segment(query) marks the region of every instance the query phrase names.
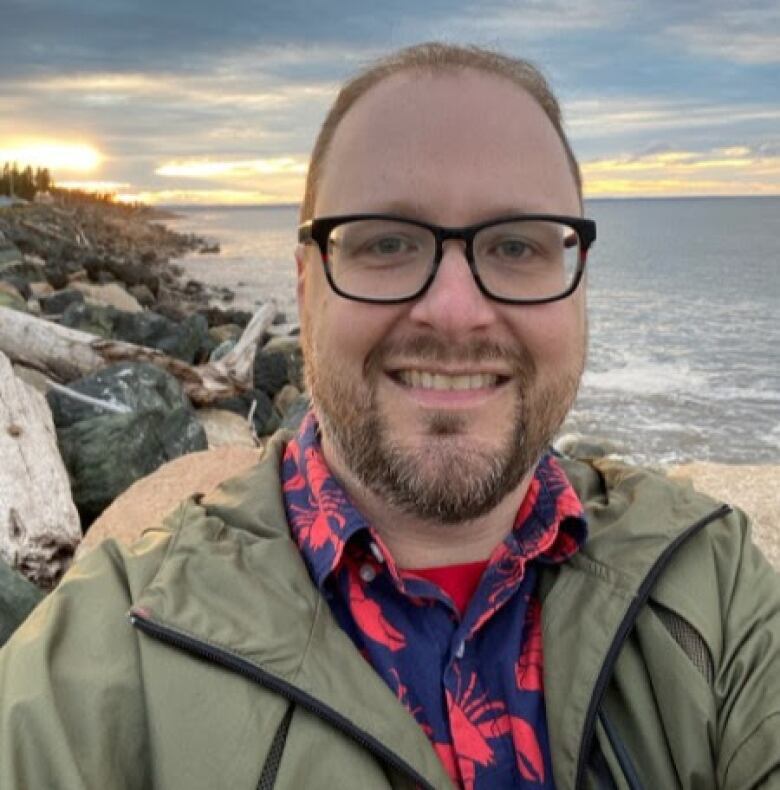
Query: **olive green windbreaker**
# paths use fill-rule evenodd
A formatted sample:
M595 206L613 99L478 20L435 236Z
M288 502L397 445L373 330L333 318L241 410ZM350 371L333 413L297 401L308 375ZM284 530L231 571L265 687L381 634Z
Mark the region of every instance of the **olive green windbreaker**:
M41 604L0 653L0 790L250 790L261 788L349 790L451 786L424 733L350 643L312 582L285 523L278 473L284 436L278 437L254 471L226 483L207 500L191 499L128 550L108 541L72 569L56 591ZM565 469L587 508L591 536L581 552L563 566L542 572L545 695L555 779L558 788L727 788L780 787L780 579L750 543L746 519L658 476L607 462L565 462Z

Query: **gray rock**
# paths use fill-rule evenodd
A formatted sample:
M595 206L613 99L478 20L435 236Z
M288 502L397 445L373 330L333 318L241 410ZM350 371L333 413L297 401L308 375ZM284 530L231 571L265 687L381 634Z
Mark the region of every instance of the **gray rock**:
M117 312L114 318L114 336L125 341L158 349L169 355L190 363L199 359L201 348L209 348L208 327L205 318L196 314L189 316L178 324L154 312L150 311L135 314L121 313Z
M0 240L0 272L4 270L5 267L20 263L22 262L22 253L12 242L3 236Z
M220 344L228 340L236 341L240 338L243 331L242 327L236 324L223 324L225 325L214 326L209 329L209 335L216 343Z
M255 356L254 363L253 381L256 389L260 389L272 398L289 382L289 353L282 351L269 351L265 348L258 351Z
M90 524L108 504L134 482L153 471L167 461L190 452L207 449L207 438L177 380L158 368L142 363L120 363L69 385L71 389L110 405L110 410L76 400L60 392L50 392L48 397L57 430L60 451L71 478L73 497L85 525Z
M45 266L44 275L46 280L54 289L58 290L66 288L68 284L68 272L66 268L58 263L49 261Z
M44 314L48 315L63 314L71 304L83 304L85 300L82 292L76 290L70 289L60 291L40 299L40 303Z
M90 375L69 384L68 388L76 393L109 405L104 407L89 404L60 392L50 391L47 397L55 425L59 429L84 421L123 411L130 412L160 411L165 412L191 407L189 401L175 378L161 369L147 363L123 362L102 369Z
M5 262L0 261L0 277L13 276L21 277L31 282L39 282L45 280L45 266L35 261L18 258L9 257Z
M0 647L4 644L37 604L43 597L43 593L30 582L8 566L4 560L0 557Z
M220 401L215 404L215 408L231 411L247 418L251 411L254 429L258 436L269 435L279 428L281 419L270 398L260 390L254 390L242 395Z
M130 313L118 310L110 306L101 306L89 304L75 304L68 307L62 317L62 324L106 338L113 338L160 350L169 355L190 363L206 356L212 345L208 337L208 328L205 318L196 314L189 316L180 322L175 322L153 311Z
M25 278L11 274L5 275L0 274L0 282L6 282L15 288L22 297L26 300L30 299L33 294L30 284Z
M300 390L305 389L304 384L304 374L303 355L298 337L274 337L266 343L262 350L257 356L264 354L281 353L285 356L287 363L287 381L295 386Z
M308 412L311 406L309 397L305 394L301 394L289 406L281 423L280 427L284 429L296 431L299 427L303 419Z
M60 451L72 481L73 498L81 516L82 524L89 525L120 494L137 480L151 473L164 463L187 453L207 449L207 441L204 430L195 418L192 410L181 408L171 412L153 411L103 416L77 423L58 432Z
M155 297L154 295L147 285L139 284L128 288L129 293L143 306L148 308L154 306L155 302Z
M65 326L87 332L108 339L112 338L114 325L113 316L117 311L111 307L75 302L67 307L60 322Z

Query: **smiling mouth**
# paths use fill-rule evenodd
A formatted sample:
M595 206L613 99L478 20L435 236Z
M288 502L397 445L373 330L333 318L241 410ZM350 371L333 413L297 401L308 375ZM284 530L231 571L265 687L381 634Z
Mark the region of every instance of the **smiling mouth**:
M444 374L412 369L392 371L389 375L397 382L406 387L416 389L446 391L462 391L492 389L508 381L509 377L491 373L484 373Z

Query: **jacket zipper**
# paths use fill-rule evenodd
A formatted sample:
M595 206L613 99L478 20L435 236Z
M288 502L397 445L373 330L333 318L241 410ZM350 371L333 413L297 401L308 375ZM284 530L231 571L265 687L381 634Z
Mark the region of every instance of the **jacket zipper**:
M134 609L129 616L131 624L147 635L197 657L208 661L245 677L274 692L316 715L353 740L390 766L410 776L418 786L427 790L436 790L416 770L378 740L353 725L348 719L298 688L266 672L247 660L236 655L154 621Z
M633 628L635 621L646 602L656 582L668 565L677 549L687 540L706 526L732 512L732 508L728 505L724 504L686 529L660 555L642 582L617 630L598 675L586 714L578 760L574 786L575 790L584 786L585 771L594 735L597 715L617 660L625 641Z

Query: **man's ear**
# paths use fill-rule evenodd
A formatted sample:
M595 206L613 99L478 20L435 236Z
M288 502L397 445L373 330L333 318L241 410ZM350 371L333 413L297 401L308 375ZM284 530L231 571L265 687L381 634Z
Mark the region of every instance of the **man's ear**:
M298 244L295 249L294 254L296 264L297 282L297 296L300 309L303 303L305 292L306 262L306 246L303 244Z

